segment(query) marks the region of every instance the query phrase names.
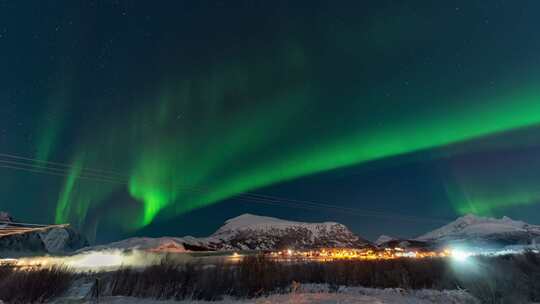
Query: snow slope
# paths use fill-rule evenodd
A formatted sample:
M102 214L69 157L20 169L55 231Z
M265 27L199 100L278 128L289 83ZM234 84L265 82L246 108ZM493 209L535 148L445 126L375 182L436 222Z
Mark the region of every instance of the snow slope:
M33 255L39 253L63 253L73 251L88 245L86 238L67 225L65 226L54 226L34 229L24 232L14 234L6 235L0 237L0 253L6 256L16 256Z
M12 216L8 213L3 211L0 211L0 228L6 227L8 223L13 222L13 220Z
M12 217L9 213L2 211L0 211L0 222L13 222L13 218Z
M13 218L6 212L0 212L0 228L9 228L0 233L0 253L7 256L13 256L26 255L38 253L62 253L76 250L88 245L87 240L80 234L68 225L34 226L27 224L14 223ZM17 231L9 231L14 228L25 229Z
M259 250L289 248L343 247L351 247L366 246L368 242L352 233L346 226L335 222L311 223L288 221L270 217L260 216L249 214L244 214L224 222L226 223L205 241L211 246L218 249L251 249Z
M383 244L397 239L397 238L392 237L387 235L382 235L377 238L378 239L374 242L375 244L375 245L379 246Z
M482 217L468 214L446 225L418 237L417 240L435 242L462 241L474 241L499 242L505 244L519 244L517 243L527 244L532 242L540 236L540 226L528 224L522 221L513 220L507 216L500 219L487 217Z
M288 221L276 218L246 214L227 220L224 225L209 237L199 238L188 236L184 237L138 238L132 238L88 249L96 250L113 248L122 249L135 249L152 250L172 248L176 251L213 250L268 250L286 248L347 247L367 246L369 242L355 235L345 226L336 222L311 223Z
M117 249L130 249L149 250L153 250L159 248L174 248L176 252L185 252L186 250L183 244L185 242L183 238L173 237L162 237L158 238L142 237L136 237L110 243L105 245L94 246L89 248L85 248L82 250L94 250Z

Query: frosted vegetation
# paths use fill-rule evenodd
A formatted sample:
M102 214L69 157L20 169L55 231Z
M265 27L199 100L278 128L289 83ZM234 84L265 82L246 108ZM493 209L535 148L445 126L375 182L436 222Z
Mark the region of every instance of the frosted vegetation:
M325 263L284 263L266 259L262 256L250 256L236 264L232 263L205 264L179 263L166 258L156 265L140 268L125 268L108 272L76 274L69 269L58 266L36 270L17 269L6 267L0 268L0 299L9 303L26 303L52 301L59 303L87 303L99 297L102 303L153 303L157 300L180 301L220 301L227 304L236 301L243 303L285 303L290 299L296 299L300 303L334 303L339 300L343 303L363 303L377 299L382 303L477 303L474 299L482 303L527 303L531 301L540 301L540 255L528 252L524 254L493 257L475 257L465 261L454 261L440 258L418 260L404 259L375 261L344 260ZM320 290L302 289L306 286L322 286Z

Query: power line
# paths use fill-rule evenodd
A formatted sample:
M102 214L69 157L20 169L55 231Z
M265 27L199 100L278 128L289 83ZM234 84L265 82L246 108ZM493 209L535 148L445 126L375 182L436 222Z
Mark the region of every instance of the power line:
M42 163L57 166L69 168L75 168L75 166L69 164L57 162L42 160L39 159L26 157L17 155L4 153L0 153L0 157L10 158L15 159L26 161L30 161L36 163ZM124 174L114 170L109 170L99 169L84 167L83 170L96 172L99 173L107 173L120 176L121 177L128 177L124 175Z
M357 211L357 209L355 208L346 207L319 202L307 200L303 200L284 198L267 195L258 194L246 192L242 193L252 195L255 197L259 197L266 198L272 200L276 200L285 201L293 203L301 203L324 208L332 208L336 207L345 211ZM380 215L385 216L389 214L387 212L367 209L361 209L366 213L371 213L371 215ZM404 219L407 218L411 220L417 219L422 220L428 220L425 218L409 215L400 215L400 218ZM431 219L428 221L441 222L448 222L448 219Z
M21 162L8 160L4 160L0 159L0 166L8 166L13 165L19 167L35 170L37 171L42 170L46 170L59 173L66 174L70 173L69 169L64 169L52 167L44 166L33 164ZM119 181L114 177L96 173L89 172L85 172L82 170L76 175L82 177L97 178L101 178L108 179L112 181Z
M259 194L253 193L245 192L229 197L229 199L240 199L244 201L249 201L254 203L271 204L286 207L300 208L314 210L325 210L336 211L354 214L358 216L378 217L391 218L412 221L446 222L449 220L435 219L430 219L418 217L402 215L393 215L386 212L382 212L370 210L362 210L355 208L350 208L323 203L301 200L297 200ZM22 168L14 166L5 166L0 165L0 167L15 169L38 173L52 174L58 176L66 176L68 171L62 171L56 170L56 172L45 171L53 168L38 166L34 166L39 169ZM96 181L114 183L120 185L126 185L128 181L110 180L111 177L103 174L96 174L96 176L77 176L80 178ZM201 190L205 188L196 189L192 187L178 187L193 192L197 189L199 193L203 192L208 193L209 189ZM33 167L30 165L25 163L26 166Z
M53 175L62 177L66 177L70 175L66 173L59 173L48 171L48 169L43 170L37 169L28 168L9 165L6 165L0 164L0 168L5 168L9 169L25 171L35 173ZM101 178L90 177L83 175L78 175L77 178L85 179L90 180L104 182L119 184L126 184L122 182L117 182L112 180L100 179Z
M299 208L313 210L320 210L335 211L360 216L398 219L410 221L446 222L449 220L443 219L431 219L420 217L407 215L391 214L387 212L346 207L320 202L305 200L292 199L249 192L244 192L231 196L227 199L235 199L255 203L286 207ZM75 168L69 165L54 162L40 161L46 166L35 164L31 164L20 161L4 160L0 159L0 168L6 168L16 170L20 170L35 173L53 175L63 177L67 177L70 173L69 169ZM84 172L81 168L81 172L75 177L93 181L110 183L118 185L127 185L129 181L118 177L122 176L117 172L117 176L111 176L103 172L110 172L109 170L91 169L92 172ZM211 193L210 188L181 186L177 188L192 192L205 193ZM11 159L32 160L36 160L31 158L9 155ZM48 163L64 167L64 169L47 166ZM9 154L0 153L1 157ZM84 170L89 171L86 167Z
M0 221L0 224L20 226L24 227L27 226L39 227L43 227L52 226L50 225L40 224L24 223L20 222L6 221Z

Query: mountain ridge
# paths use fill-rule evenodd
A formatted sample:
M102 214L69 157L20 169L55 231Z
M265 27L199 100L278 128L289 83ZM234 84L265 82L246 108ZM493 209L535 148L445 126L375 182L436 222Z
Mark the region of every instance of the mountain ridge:
M501 246L510 245L524 245L540 243L540 226L529 224L523 221L514 220L504 215L501 219L495 218L478 216L471 214L466 214L449 223L415 238L414 240L426 242L439 243L467 243L481 245L497 245Z
M85 239L68 225L59 225L34 229L30 232L20 233L12 235L0 235L0 251L58 253L76 250L132 249L170 252L260 250L305 249L327 248L332 247L355 248L376 246L382 248L396 247L411 248L434 248L456 244L464 244L483 248L531 245L540 244L540 225L534 225L507 217L495 218L466 214L438 228L414 238L398 238L382 235L373 243L350 231L345 225L330 221L315 223L292 221L277 218L246 213L229 219L212 234L206 237L185 236L181 237L134 237L106 244L89 247ZM0 212L0 227L11 227L13 218L5 212Z
M370 242L353 233L345 226L339 223L333 222L312 223L291 221L265 216L254 215L246 213L228 220L210 236L198 238L190 236L180 237L140 238L131 238L108 244L94 247L98 249L109 248L154 250L158 248L173 248L177 251L188 251L186 247L213 250L271 250L287 248L304 249L309 249L327 247L359 247L370 246Z
M0 254L3 256L12 256L31 255L39 253L50 254L56 254L69 252L77 250L89 245L86 238L69 225L46 225L26 224L15 222L13 218L9 213L0 211Z

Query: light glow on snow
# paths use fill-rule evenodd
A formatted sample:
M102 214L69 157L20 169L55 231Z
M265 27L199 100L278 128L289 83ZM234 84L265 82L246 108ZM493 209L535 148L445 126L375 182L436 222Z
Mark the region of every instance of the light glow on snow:
M90 268L94 269L97 268L101 268L118 267L122 265L124 260L125 255L118 252L90 252L90 253L77 256L71 261L68 262L67 265L77 268Z
M135 250L127 252L120 250L106 250L102 251L93 251L83 252L70 256L52 256L30 257L14 259L0 259L0 265L10 265L22 269L31 269L58 266L64 266L75 272L110 270L116 269L123 266L134 267L144 267L157 264L162 260L164 254L155 253L144 251Z
M452 249L451 252L451 257L455 260L461 262L463 262L467 260L472 254L471 252L465 251L461 249Z

